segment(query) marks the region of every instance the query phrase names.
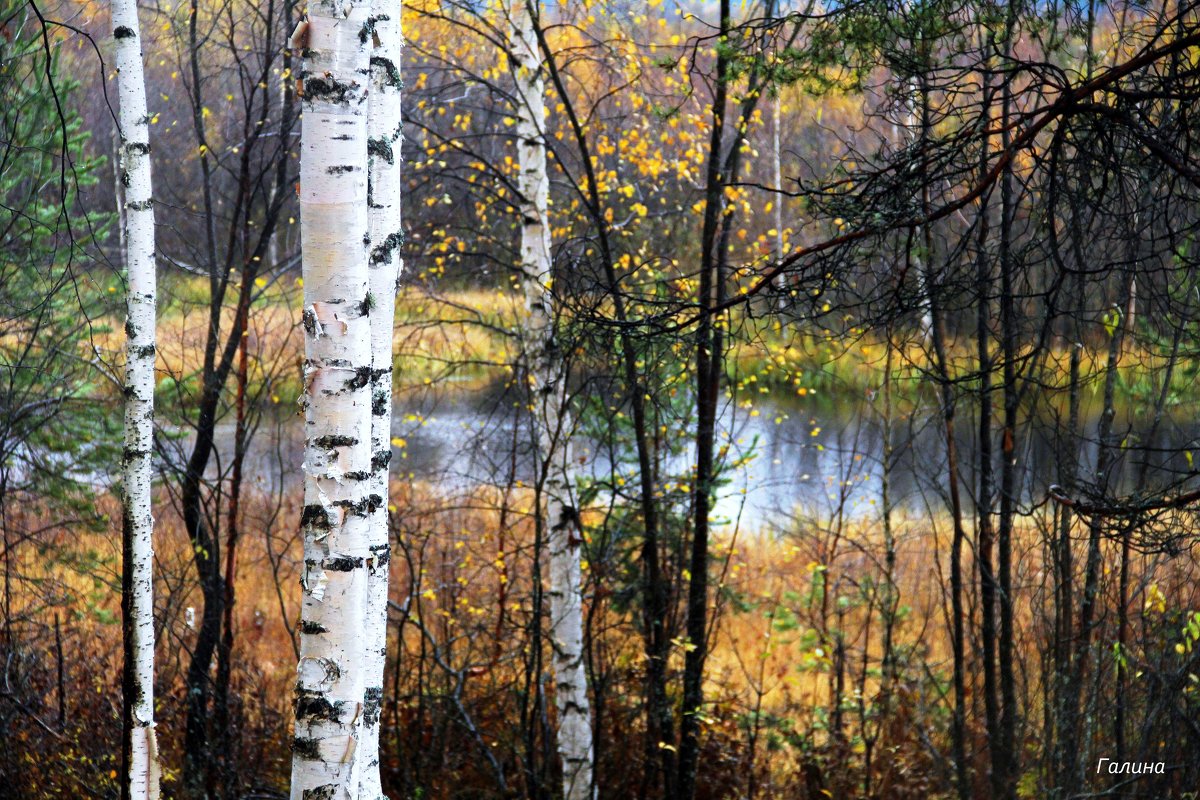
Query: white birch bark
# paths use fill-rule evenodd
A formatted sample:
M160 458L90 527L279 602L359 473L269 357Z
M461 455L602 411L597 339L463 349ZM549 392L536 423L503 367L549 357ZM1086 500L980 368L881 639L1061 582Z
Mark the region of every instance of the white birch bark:
M912 261L917 269L918 294L921 311L920 323L921 344L928 346L933 334L933 322L931 306L932 300L929 291L926 263L931 255L927 253L919 252L913 256ZM909 92L905 101L907 115L905 136L907 145L915 142L918 136L917 130L920 124L915 104L915 98L918 94L918 88L915 79L910 79L908 83ZM919 236L921 230L918 228L914 230L914 238Z
M772 161L774 185L778 194L774 204L774 221L775 233L774 256L777 261L783 260L784 251L783 205L781 134L781 116L782 92L774 98L772 106L772 149L773 157ZM787 284L782 279L777 285L782 288ZM781 272L780 279L784 278Z
M323 0L309 5L308 29L299 28L293 44L305 46L300 199L304 298L306 447L303 467L305 496L302 520L305 562L302 580L301 649L296 689L291 796L292 800L357 800L363 765L361 738L365 708L365 618L371 551L371 364L367 199L368 4Z
M782 182L781 123L782 89L773 100L772 109L772 153L773 181L777 193L774 199L774 218L775 238L773 254L776 263L782 261L784 254L783 207L784 196ZM788 282L782 270L775 280L775 287L779 293L778 308L783 309L787 304L786 288Z
M546 157L543 66L535 28L535 0L506 0L510 21L517 103L517 140L522 229L520 270L528 314L525 321L524 344L532 395L537 453L546 470L543 486L549 549L550 634L559 726L556 743L563 763L564 800L586 800L592 796L593 770L593 738L583 654L583 634L580 518L571 496L572 480L569 415L564 358L555 338L555 305L551 289L551 238L548 214L549 182Z
M130 708L129 757L125 778L131 799L159 797L159 765L154 726L154 667L152 462L156 287L155 232L149 147L149 124L136 0L114 0L111 10L118 76L120 157L123 198L119 198L127 272L126 361L124 383L123 522L126 554L125 605L132 666Z
M371 424L371 492L374 506L369 516L371 561L369 567L365 617L365 703L362 742L364 770L359 792L360 800L380 800L383 796L379 765L379 730L386 658L390 547L388 524L389 468L391 457L392 353L395 294L401 267L399 248L402 242L400 149L402 144L400 59L402 43L401 0L371 0L371 73L368 109L368 213L370 242L369 287L371 302L370 329L372 367L371 376L372 417Z

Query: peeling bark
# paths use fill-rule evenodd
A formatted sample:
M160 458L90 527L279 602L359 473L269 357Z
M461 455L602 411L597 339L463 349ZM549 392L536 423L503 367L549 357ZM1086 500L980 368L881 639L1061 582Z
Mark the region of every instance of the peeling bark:
M543 484L550 562L550 635L559 727L556 745L563 764L563 795L566 800L585 800L593 796L593 737L584 661L581 554L582 536L579 515L571 497L572 483L569 412L564 359L555 336L555 306L552 291L552 258L548 212L549 186L544 129L544 84L533 0L508 0L517 106L517 144L519 163L520 216L522 221L521 258L522 286L528 312L522 336L528 365L537 452L545 471Z
M365 673L363 733L364 770L358 796L362 800L383 799L379 761L379 725L386 658L390 546L388 520L389 490L389 465L391 460L392 342L396 287L402 265L398 250L402 242L400 146L402 141L401 86L398 68L403 41L401 27L402 0L371 0L371 15L359 38L370 43L370 89L367 124L370 330L371 371L370 486L375 502L369 514L370 553L365 614Z
M116 0L112 6L115 60L118 72L121 188L120 206L126 255L127 279L126 363L124 381L124 449L122 461L123 541L123 574L122 597L124 648L123 694L124 714L122 798L158 798L160 774L155 736L153 683L155 638L153 614L152 471L156 285L155 234L149 149L149 125L137 10L135 0Z
M295 800L357 800L364 767L363 733L366 680L366 609L372 559L371 512L376 505L371 477L371 357L367 199L367 114L368 48L361 35L369 17L366 3L321 2L309 6L300 189L304 290L306 448L304 462L305 507L302 519L305 557L296 702L291 797Z

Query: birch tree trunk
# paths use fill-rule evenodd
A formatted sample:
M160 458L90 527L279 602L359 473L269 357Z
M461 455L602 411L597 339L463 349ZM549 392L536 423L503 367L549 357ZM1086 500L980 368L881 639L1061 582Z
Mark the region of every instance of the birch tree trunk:
M774 98L772 106L772 157L773 183L776 193L773 203L775 235L773 257L777 262L783 259L784 251L783 205L785 196L783 189L781 141L781 119L782 89ZM780 294L778 306L781 309L786 308L787 302L786 297L787 279L782 271L775 280L775 286Z
M508 0L516 91L520 205L522 225L521 256L522 285L528 312L523 336L528 365L537 452L546 474L543 484L550 560L550 633L559 725L556 744L563 763L564 800L584 800L592 796L593 770L593 741L583 653L583 628L580 547L583 541L579 515L571 497L572 479L564 353L560 351L554 332L555 308L551 288L551 244L548 211L549 184L544 133L544 87L540 52L535 27L536 0Z
M400 60L402 0L373 0L371 10L370 95L368 105L368 217L371 249L369 263L371 370L371 493L373 505L369 518L371 562L368 577L365 619L365 699L362 741L365 768L358 796L364 800L380 800L383 796L379 766L379 729L386 658L390 546L388 522L392 392L392 337L396 288L401 266L398 250L402 242L400 148L402 141Z
M149 148L149 127L136 0L115 0L111 11L118 74L121 181L124 192L118 202L124 227L127 293L124 441L122 462L123 494L123 560L122 595L124 650L123 688L124 721L122 798L157 798L159 794L159 768L153 716L154 701L153 686L154 665L152 467L156 286L155 233Z
M372 496L370 299L368 289L367 152L368 4L326 0L309 5L309 21L300 25L292 43L305 48L300 199L304 296L306 449L303 467L305 495L302 519L305 564L302 578L301 647L296 690L291 797L295 800L358 800L365 750L360 746L366 710L365 621L369 578L373 565L370 516L381 500Z

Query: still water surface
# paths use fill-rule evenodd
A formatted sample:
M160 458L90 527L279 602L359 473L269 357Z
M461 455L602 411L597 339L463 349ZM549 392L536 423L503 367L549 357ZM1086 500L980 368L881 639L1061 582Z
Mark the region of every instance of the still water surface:
M729 481L721 488L715 510L717 517L745 527L786 530L795 518L828 518L837 512L855 518L879 514L885 453L890 451L890 497L895 506L918 514L943 505L946 468L945 431L938 407L931 401L886 424L878 397L801 398L760 395L753 410L726 402L720 422L718 445L728 445L726 462L742 461L725 472ZM519 415L512 398L497 392L444 391L398 398L392 432L404 445L394 449L393 473L438 481L448 488L507 484L512 477L529 484L533 478L527 419ZM1130 489L1144 467L1148 487L1178 481L1192 471L1185 452L1200 447L1200 422L1168 416L1154 432L1148 415L1132 409L1117 414L1116 439L1125 449L1114 478L1119 492ZM263 487L277 488L280 474L286 487L299 482L303 429L302 418L295 415L264 422L251 445L247 473ZM1059 454L1068 452L1048 421L1025 426L1017 439L1021 502L1038 503L1059 476ZM965 492L971 497L977 457L977 418L970 407L959 407L957 441ZM613 452L602 442L581 435L576 438L576 456L583 474L610 485L613 474ZM1093 413L1077 446L1084 478L1091 478L1097 456L1096 419ZM664 459L664 471L685 480L693 458L691 444L681 444L678 452ZM217 434L223 461L232 455L232 425L224 425Z

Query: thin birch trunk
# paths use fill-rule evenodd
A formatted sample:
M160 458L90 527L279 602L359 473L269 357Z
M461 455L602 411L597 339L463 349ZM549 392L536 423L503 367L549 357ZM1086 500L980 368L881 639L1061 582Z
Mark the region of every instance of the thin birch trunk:
M674 741L674 719L667 692L667 660L670 643L667 586L660 552L660 530L653 443L638 352L630 334L619 332L617 338L618 353L630 403L634 439L639 468L639 503L643 527L640 557L642 563L643 629L646 663L646 729L644 737L646 769L643 774L642 795L654 778L661 777L667 796L674 796L675 772L674 747L659 746ZM575 144L582 156L582 168L586 179L586 210L593 225L605 282L619 331L628 331L631 319L620 288L611 238L612 228L605 218L598 187L597 172L583 123L565 86L563 77L543 36L539 35L545 66L560 102ZM657 762L657 771L648 767Z
M785 195L783 189L781 139L781 120L782 88L774 98L772 105L772 159L773 179L776 195L773 201L773 220L775 235L772 254L775 261L780 263L784 256L784 219L783 215ZM779 293L778 308L782 310L787 307L787 279L782 270L775 280L775 288Z
M304 293L306 447L304 465L305 504L302 519L305 564L302 578L301 647L296 688L291 797L295 800L357 800L365 759L361 742L365 717L367 596L373 557L370 515L381 500L373 496L371 433L371 355L368 253L367 155L368 7L366 3L346 4L334 2L309 5L309 18L293 36L293 45L305 46L300 204Z
M559 726L556 744L563 763L564 800L585 800L593 795L593 739L584 662L580 519L571 497L572 478L564 356L555 338L555 307L551 287L551 240L548 216L549 183L544 132L544 87L533 0L511 0L509 9L517 101L517 128L522 227L521 248L522 284L528 311L524 334L530 386L534 396L534 424L538 458L545 469L544 490L550 562L550 634Z
M122 798L158 798L160 769L154 727L153 677L154 673L152 461L156 286L155 233L149 148L149 126L136 0L115 0L111 11L118 73L121 183L124 190L120 209L125 228L123 239L128 281L127 302L123 476L123 546L124 720Z
M930 260L930 254L926 251L912 258L917 267L918 299L920 306L920 341L923 347L929 348L934 332L934 315L931 308L933 301L931 296L930 275L931 266L926 266L926 262ZM923 72L919 78L910 78L908 84L908 93L905 103L907 110L907 130L916 132L921 147L925 146L927 131L928 101L924 87L925 74ZM919 116L913 100L914 96L921 98L922 106ZM925 49L922 44L920 53L925 54Z
M400 58L402 44L400 0L373 0L371 7L371 78L368 108L368 220L371 249L369 264L371 368L371 465L370 558L365 615L366 648L364 657L365 683L362 743L364 766L359 796L362 800L379 800L383 795L379 761L380 718L387 648L387 606L389 594L389 466L391 458L392 344L396 286L401 267L398 248L402 242L401 217L401 175L399 153L402 140Z

